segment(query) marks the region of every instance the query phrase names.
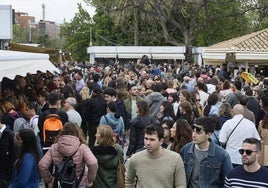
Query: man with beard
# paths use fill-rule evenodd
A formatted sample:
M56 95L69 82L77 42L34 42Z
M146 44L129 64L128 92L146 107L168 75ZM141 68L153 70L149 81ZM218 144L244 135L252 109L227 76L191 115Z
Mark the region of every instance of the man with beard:
M239 149L239 153L240 153L242 157L242 161L243 165L237 167L231 170L227 175L225 179L225 187L229 188L234 187L255 187L268 187L268 169L260 165L258 161L259 158L261 153L261 145L260 141L255 138L246 138L243 142L242 149Z

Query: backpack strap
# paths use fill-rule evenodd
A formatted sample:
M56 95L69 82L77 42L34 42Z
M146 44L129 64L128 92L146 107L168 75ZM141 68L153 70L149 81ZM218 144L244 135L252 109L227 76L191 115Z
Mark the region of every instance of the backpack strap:
M75 187L78 188L84 174L85 168L85 164L82 171L82 172L79 177L79 178Z
M85 164L83 168L83 169L80 175L78 180L77 181L76 186L75 184L75 188L78 188L84 174L85 168ZM80 148L81 144L80 144L76 151L69 157L71 158L75 155L79 148Z

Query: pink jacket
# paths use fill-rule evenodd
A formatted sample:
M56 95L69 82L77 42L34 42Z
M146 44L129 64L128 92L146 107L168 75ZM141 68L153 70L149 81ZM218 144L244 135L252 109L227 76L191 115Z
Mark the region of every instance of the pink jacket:
M87 145L83 144L80 145L80 143L79 138L69 135L64 135L59 138L58 142L52 145L51 147L39 162L38 167L39 167L39 171L42 177L46 183L50 182L52 179L52 175L49 171L49 168L51 164L58 164L62 161L63 157L71 156L74 152L73 160L76 165L76 172L78 178L81 175L83 168L86 163L87 167L88 168L85 168L84 176L81 181L79 185L86 185L87 181L90 185L94 180L97 172L98 166L97 160Z

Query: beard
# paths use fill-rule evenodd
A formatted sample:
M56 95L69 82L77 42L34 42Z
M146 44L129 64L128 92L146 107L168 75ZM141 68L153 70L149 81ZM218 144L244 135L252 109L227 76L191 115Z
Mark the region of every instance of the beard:
M242 158L242 163L245 165L252 165L256 160L255 156L254 158L249 158L251 159L246 158Z

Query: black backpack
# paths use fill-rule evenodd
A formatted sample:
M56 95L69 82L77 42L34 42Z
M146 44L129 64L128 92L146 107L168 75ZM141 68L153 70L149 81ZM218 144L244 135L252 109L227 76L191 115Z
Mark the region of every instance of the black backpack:
M73 161L73 155L77 152L73 152L75 153L68 157L64 157L62 161L57 165L55 165L55 170L54 179L55 177L54 186L52 187L56 188L60 187L61 188L78 188L83 176L85 168L85 166L84 165L83 170L79 178L77 178L76 173L76 165Z

